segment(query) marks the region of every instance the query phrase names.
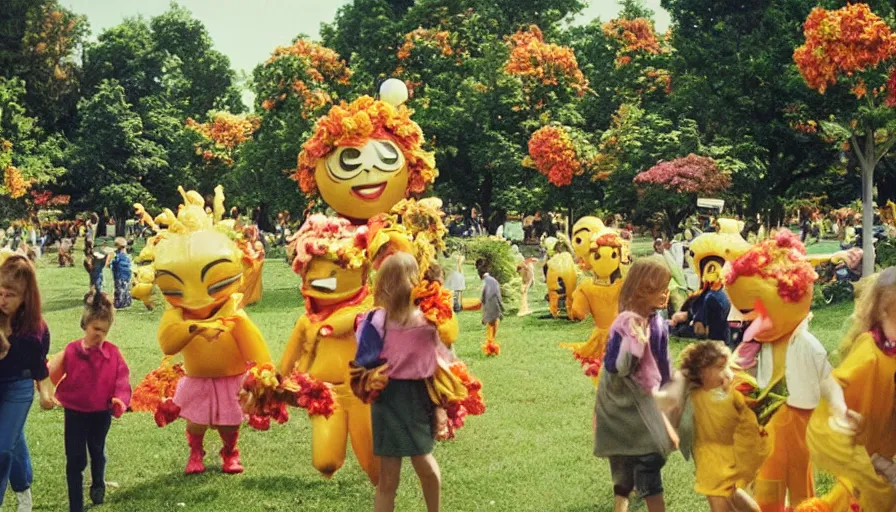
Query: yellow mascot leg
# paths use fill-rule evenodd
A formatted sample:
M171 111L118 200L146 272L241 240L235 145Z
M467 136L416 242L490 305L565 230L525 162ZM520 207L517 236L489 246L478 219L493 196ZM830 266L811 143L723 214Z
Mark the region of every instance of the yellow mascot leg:
M340 399L348 413L348 425L352 449L362 468L367 474L372 484L376 487L379 477L379 458L374 456L373 450L372 425L370 406L362 402L353 395Z
M552 317L557 318L559 314L559 294L555 291L549 291L548 294L549 309Z
M788 490L791 503L798 504L814 495L813 479L806 440L806 431L811 411L800 410L783 405L773 416L767 426L771 454L761 467L757 478L754 497L763 512L784 512Z
M312 432L312 464L324 477L329 478L344 464L348 434L347 427L347 411L343 406L342 401L337 395L334 413L328 418L321 416L311 416Z

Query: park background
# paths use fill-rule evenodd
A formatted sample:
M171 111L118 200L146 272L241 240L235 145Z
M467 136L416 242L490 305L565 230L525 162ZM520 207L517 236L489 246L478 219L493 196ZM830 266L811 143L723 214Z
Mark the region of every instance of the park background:
M814 8L841 9L845 1L789 0L748 4L731 0L663 0L659 3L562 0L357 0L286 12L273 2L138 3L85 0L7 0L0 18L0 223L35 224L99 213L122 233L136 201L152 212L179 204L178 185L207 194L223 183L228 205L253 213L262 229L273 232L278 212L290 211L293 230L308 209L321 209L301 194L290 173L316 119L339 101L374 93L383 79L398 76L412 89L409 103L442 172L431 192L444 200L448 211L465 217L476 205L491 233L508 218L539 211L622 216L640 232L654 230L671 239L682 230L700 195L725 199L728 214L778 227L804 215L840 220L860 213L864 170L873 159L873 195L882 207L896 190L896 161L888 150L896 139L888 80L896 46L887 44L896 13L888 1L870 2L867 8L882 20L847 74L794 61L794 50L807 43L803 24ZM484 333L476 313L462 313L458 352L484 382L488 413L470 420L456 441L440 445L436 453L445 471L445 510L611 510L607 465L591 456L592 386L560 342L586 340L590 323L510 317L501 330L502 356L487 361L478 350ZM145 414L126 414L109 435L109 478L121 486L109 494L108 510L246 510L354 510L371 504L373 491L351 459L333 481L322 481L310 466L309 425L302 415L268 433L247 432L243 446L248 472L236 478L212 473L188 480L182 476L183 431L175 426L159 430ZM36 510L63 510L65 492L61 413L33 411L27 429L34 456ZM37 264L54 351L79 336L78 319L88 276L79 268L56 268L49 253ZM274 250L265 268L265 297L248 310L278 356L302 307L297 279ZM154 335L160 313L134 307L121 313L111 335L132 364L134 383L158 364L160 352ZM692 467L675 454L666 472L670 510L703 510L704 500L692 492ZM817 307L812 329L832 351L852 303ZM406 471L398 508L413 509L421 500L410 471ZM832 252L840 243L830 239L809 251ZM542 283L530 295L543 311ZM845 10L843 20L856 21L856 11ZM827 73L821 85L807 77ZM468 265L468 282L478 282Z

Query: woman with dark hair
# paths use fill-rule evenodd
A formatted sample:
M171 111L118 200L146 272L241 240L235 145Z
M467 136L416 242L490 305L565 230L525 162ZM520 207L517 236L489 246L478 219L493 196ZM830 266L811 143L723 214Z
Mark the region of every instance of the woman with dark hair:
M11 255L0 267L0 332L5 350L0 348L0 506L7 486L10 483L18 499L18 511L31 512L31 484L33 477L30 458L24 436L24 424L33 400L35 381L40 393L40 406L45 409L52 409L54 404L46 357L49 350L50 334L41 314L41 301L33 264L25 256Z

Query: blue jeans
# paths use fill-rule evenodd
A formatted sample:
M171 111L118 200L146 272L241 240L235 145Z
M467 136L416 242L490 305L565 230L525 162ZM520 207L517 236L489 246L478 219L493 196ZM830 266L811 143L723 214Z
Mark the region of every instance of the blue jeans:
M31 462L24 435L24 425L34 397L34 383L32 379L21 379L0 381L0 505L2 505L7 485L10 484L15 492L21 492L30 488L33 478Z

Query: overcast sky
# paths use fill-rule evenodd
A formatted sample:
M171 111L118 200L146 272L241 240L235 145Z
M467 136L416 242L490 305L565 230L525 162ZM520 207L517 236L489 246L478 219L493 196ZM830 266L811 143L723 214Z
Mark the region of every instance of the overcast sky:
M251 73L255 66L267 58L276 46L288 44L297 34L302 33L318 38L320 23L331 21L339 7L350 2L345 0L180 0L180 4L189 9L195 17L202 21L213 39L215 48L228 56L233 67ZM78 13L87 15L94 37L104 29L120 23L124 18L139 15L150 17L160 14L168 8L170 0L60 0L61 4ZM597 17L606 20L614 18L620 7L615 0L589 0L589 7L577 18L576 23L585 23ZM659 7L660 0L647 0L646 5L654 11L658 31L665 31L669 24L669 15Z

